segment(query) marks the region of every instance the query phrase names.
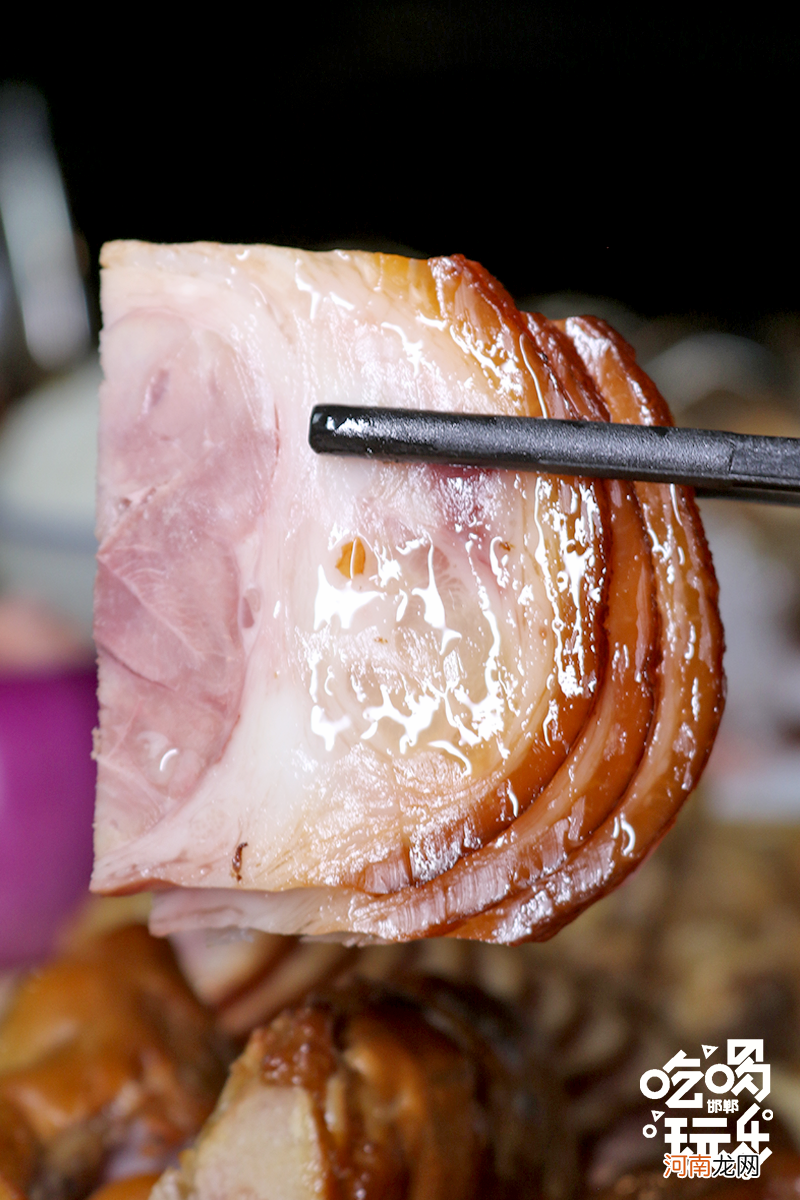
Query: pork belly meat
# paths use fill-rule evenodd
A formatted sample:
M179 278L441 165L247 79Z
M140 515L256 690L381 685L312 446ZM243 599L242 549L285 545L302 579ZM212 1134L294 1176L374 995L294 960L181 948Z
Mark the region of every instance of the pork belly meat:
M161 932L204 923L389 940L445 931L505 941L545 935L625 875L668 826L702 769L722 710L721 640L714 578L694 504L686 491L513 473L319 458L306 445L310 410L321 402L664 423L670 417L623 342L597 321L552 322L522 313L483 268L457 257L424 261L354 252L312 254L283 248L112 244L105 249L96 626L100 673L95 889L107 892L160 888L153 923Z

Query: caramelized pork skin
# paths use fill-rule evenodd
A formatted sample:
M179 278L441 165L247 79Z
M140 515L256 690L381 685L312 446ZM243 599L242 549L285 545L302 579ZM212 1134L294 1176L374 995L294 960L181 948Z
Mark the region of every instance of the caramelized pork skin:
M254 1032L242 1057L235 1063L217 1109L193 1149L183 1154L181 1169L166 1172L152 1200L201 1200L217 1196L291 1200L321 1195L331 1200L461 1200L470 1197L567 1197L575 1185L574 1149L565 1130L556 1134L558 1115L555 1092L510 1013L482 995L434 980L418 980L400 992L361 983L310 1000Z
M106 249L104 365L98 530L101 538L96 633L100 653L101 701L95 888L106 892L158 886L152 928L162 933L206 925L384 941L442 934L507 942L546 937L622 879L661 837L700 775L721 715L723 690L716 584L693 500L685 489L316 458L307 447L308 412L315 402L330 401L651 423L668 422L667 410L625 344L603 324L583 318L560 325L520 311L483 268L460 258L421 261L346 252L316 255L274 248L116 244Z
M586 840L557 870L535 886L522 890L460 930L460 934L513 942L534 924L540 936L552 934L585 907L624 878L646 850L654 846L672 824L686 795L702 773L714 740L724 706L723 637L717 606L718 589L698 512L689 489L635 483L634 490L650 546L658 630L656 669L652 671L655 706L637 768L611 811ZM636 365L634 352L605 322L584 317L563 323L614 422L670 425L669 411L652 383Z
M85 1194L104 1171L162 1170L165 1160L198 1130L212 1108L224 1078L227 1052L209 1014L197 1003L179 974L168 945L151 938L143 927L133 926L101 937L21 980L0 1028L0 1195L4 1200L31 1195L57 1198Z

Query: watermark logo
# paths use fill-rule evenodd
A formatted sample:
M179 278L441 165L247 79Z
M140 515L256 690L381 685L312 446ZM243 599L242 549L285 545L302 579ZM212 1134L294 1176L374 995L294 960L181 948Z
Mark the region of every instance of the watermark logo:
M661 1067L644 1072L640 1079L640 1090L646 1098L665 1103L665 1110L652 1109L653 1123L643 1126L644 1137L655 1138L662 1132L666 1148L664 1177L675 1175L681 1178L703 1177L758 1178L762 1164L771 1153L768 1132L762 1130L761 1121L772 1121L773 1111L760 1106L770 1092L770 1065L764 1061L763 1039L728 1039L726 1060L710 1061L721 1051L718 1046L702 1045L703 1060L688 1057L682 1049ZM698 1115L672 1115L666 1111L695 1110Z

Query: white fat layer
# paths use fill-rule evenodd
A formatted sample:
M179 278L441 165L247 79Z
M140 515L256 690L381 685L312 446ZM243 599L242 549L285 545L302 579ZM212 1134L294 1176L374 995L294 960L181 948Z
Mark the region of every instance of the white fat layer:
M241 655L241 687L224 744L195 780L204 745L193 717L165 733L155 717L134 742L120 705L138 706L135 678L127 696L103 690L96 888L157 880L218 890L236 884L267 890L331 886L385 860L388 882L396 855L441 841L441 849L418 854L429 877L446 867L454 829L525 753L524 729L546 724L555 686L580 687L557 675L559 628L548 589L535 482L491 473L463 473L316 457L307 446L309 412L315 403L393 404L424 408L502 411L513 380L489 389L481 356L470 358L445 325L440 329L414 300L376 289L372 256L340 253L316 256L275 248L163 247L116 244L104 284L103 395L98 527L107 548L131 512L152 502L153 488L181 486L184 429L193 428L195 464L218 452L228 424L277 441L277 455L257 481L264 507L251 518L214 514L237 531L226 551L238 574L240 639L227 656ZM582 559L592 547L566 547L565 586L578 597ZM131 430L151 430L157 420L165 432L140 455ZM152 419L145 411L161 370L170 383ZM204 554L203 529L194 529L196 555ZM193 404L203 416L205 433L196 433ZM159 564L164 573L182 571L179 560ZM225 410L236 378L236 412ZM225 347L226 361L215 362L215 346ZM153 333L152 314L169 334ZM142 788L140 810L130 800Z

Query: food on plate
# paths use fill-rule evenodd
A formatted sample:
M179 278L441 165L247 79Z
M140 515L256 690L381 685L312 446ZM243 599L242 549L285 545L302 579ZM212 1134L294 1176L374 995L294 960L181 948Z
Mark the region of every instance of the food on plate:
M179 1168L167 1171L153 1192L153 1200L191 1200L243 1196L267 1200L309 1200L316 1196L388 1200L484 1197L568 1197L577 1178L574 1146L558 1108L557 1090L532 1053L530 1041L510 1012L473 989L458 989L439 980L416 978L399 991L363 984L333 990L279 1016L268 1026L256 1030L232 1071L214 1114Z
M626 876L669 827L706 762L723 706L722 645L714 575L694 502L686 489L496 471L320 459L307 446L308 419L315 402L335 402L664 424L670 416L625 343L602 322L585 318L556 323L520 311L489 273L459 257L423 261L355 252L309 253L274 247L171 246L113 243L104 252L101 422L95 631L101 672L94 889L110 893L155 888L152 928L161 933L201 926L233 926L364 940L400 940L437 934L504 942L547 937Z
M183 981L167 943L152 939L142 926L132 926L92 939L56 961L20 979L0 1023L0 1197L4 1200L31 1195L57 1198L84 1195L104 1174L108 1180L124 1175L160 1172L172 1154L193 1136L211 1111L223 1081L229 1056L226 1042Z

